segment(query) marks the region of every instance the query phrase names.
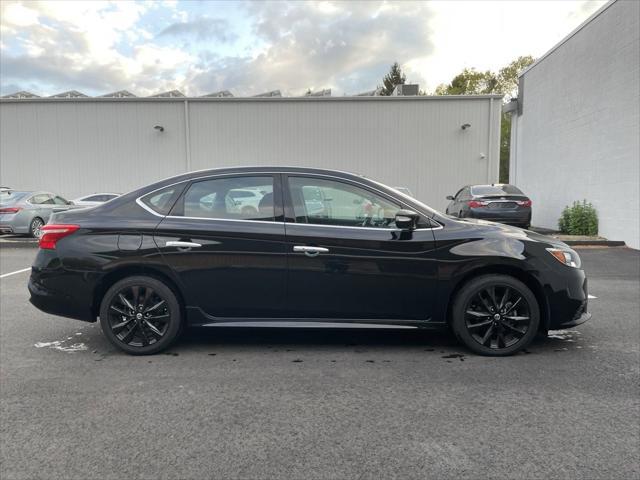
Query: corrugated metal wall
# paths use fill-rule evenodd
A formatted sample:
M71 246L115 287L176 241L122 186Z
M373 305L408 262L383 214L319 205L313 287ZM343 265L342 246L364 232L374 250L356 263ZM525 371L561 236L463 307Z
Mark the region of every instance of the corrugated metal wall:
M72 197L97 191L125 191L184 171L235 165L289 165L333 168L361 173L391 185L409 187L419 199L441 209L446 205L445 197L464 184L497 181L500 125L500 98L486 97L428 97L273 99L98 99L0 101L0 183L19 189L47 189ZM163 132L154 129L155 124L164 126ZM465 130L460 129L465 122L472 126Z

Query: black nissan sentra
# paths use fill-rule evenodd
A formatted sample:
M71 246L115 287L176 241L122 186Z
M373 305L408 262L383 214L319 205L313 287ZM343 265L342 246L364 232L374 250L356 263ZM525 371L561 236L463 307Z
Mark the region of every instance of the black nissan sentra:
M199 171L164 180L122 196L96 208L57 213L44 228L29 284L32 304L46 312L90 322L99 319L103 332L115 346L131 354L153 354L169 347L185 327L266 326L396 327L424 329L448 328L472 351L486 355L510 355L526 347L536 335L550 330L575 326L591 318L587 310L587 282L578 254L562 242L529 231L480 220L456 219L442 214L392 188L355 174L309 168L257 167Z

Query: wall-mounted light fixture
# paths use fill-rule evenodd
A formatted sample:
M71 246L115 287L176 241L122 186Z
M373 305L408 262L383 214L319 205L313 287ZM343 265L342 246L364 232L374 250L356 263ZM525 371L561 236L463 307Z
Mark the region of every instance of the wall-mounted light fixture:
M161 132L165 131L164 130L164 127L160 125L155 125L153 128Z
M463 130L465 130L471 127L471 124L467 123L466 123L461 126L462 131Z

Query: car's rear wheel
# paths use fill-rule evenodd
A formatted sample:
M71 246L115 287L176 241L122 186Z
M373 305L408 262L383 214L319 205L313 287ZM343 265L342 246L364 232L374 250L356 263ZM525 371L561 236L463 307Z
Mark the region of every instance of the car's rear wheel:
M42 234L41 230L44 225L44 221L39 217L35 217L31 220L29 228L29 235L34 238L40 238L41 234Z
M100 312L100 322L104 334L113 344L127 353L141 355L157 353L169 347L178 337L181 327L181 311L179 302L174 292L163 282L155 278L143 276L134 276L118 281L106 292L101 303Z
M243 206L241 210L241 214L246 217L248 217L253 216L258 214L258 210L255 207L251 206Z
M535 296L525 284L517 279L506 275L491 274L478 277L466 283L458 293L453 303L451 323L454 332L458 339L474 352L484 355L497 356L511 355L528 346L537 334L540 317L540 310Z

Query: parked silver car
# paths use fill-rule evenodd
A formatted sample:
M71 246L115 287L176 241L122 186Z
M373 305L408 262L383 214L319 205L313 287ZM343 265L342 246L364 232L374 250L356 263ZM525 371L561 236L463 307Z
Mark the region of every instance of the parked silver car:
M95 194L86 195L82 197L77 198L73 200L73 204L84 207L96 206L111 200L121 195L117 193L93 193Z
M32 192L4 190L0 192L0 233L26 234L38 238L40 234L41 227L47 223L52 213L77 208L73 203L58 195L48 192Z

